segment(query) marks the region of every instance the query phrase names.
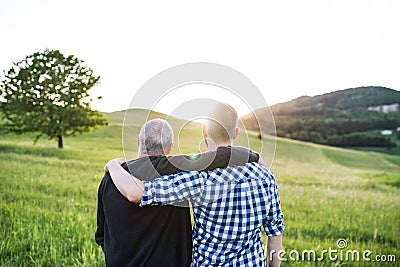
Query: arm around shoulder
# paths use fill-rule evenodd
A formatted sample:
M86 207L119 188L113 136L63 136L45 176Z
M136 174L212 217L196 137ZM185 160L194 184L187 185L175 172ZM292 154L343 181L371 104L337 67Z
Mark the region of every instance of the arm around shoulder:
M126 198L131 202L136 203L140 203L144 190L144 186L143 182L134 176L129 173L120 165L123 159L116 159L109 161L106 165L105 170L109 171L111 178L115 185L122 195Z

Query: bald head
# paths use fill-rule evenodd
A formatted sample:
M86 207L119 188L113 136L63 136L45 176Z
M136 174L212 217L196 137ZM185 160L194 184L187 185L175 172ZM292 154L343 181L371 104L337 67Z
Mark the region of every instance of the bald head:
M231 143L233 139L235 139L238 133L238 115L235 109L229 105L222 103L217 103L214 107L209 114L207 119L204 125L203 131L204 137L211 139L217 144L222 144Z
M168 122L162 119L154 119L145 123L142 127L139 134L139 154L158 155L168 154L171 149L174 137L172 128Z

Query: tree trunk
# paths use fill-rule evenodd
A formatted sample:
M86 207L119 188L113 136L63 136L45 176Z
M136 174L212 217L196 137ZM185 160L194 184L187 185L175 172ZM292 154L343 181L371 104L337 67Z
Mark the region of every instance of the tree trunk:
M59 149L63 149L63 144L62 135L57 135L58 141L58 147Z

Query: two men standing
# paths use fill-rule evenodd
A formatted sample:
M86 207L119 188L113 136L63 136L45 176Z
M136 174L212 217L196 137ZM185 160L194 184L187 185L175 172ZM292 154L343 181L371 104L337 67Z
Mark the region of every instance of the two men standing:
M193 242L191 266L266 266L266 260L262 242L261 227L266 231L268 238L267 251L278 251L282 249L282 240L281 236L284 229L283 219L276 182L273 176L266 168L262 166L263 162L254 152L231 146L233 141L238 136L238 117L236 111L230 106L221 104L216 107L203 127L203 135L210 151L205 153L215 155L215 160L211 162L207 168L199 169L194 168L189 172L179 172L179 168L169 173L162 173L142 176L134 171L128 172L122 167L119 160L112 160L106 165L108 181L115 187L131 202L139 204L142 208L135 206L138 210L152 209L154 205L160 205L159 209L184 209L187 213L187 208L169 206L168 204L180 203L190 200L193 208L194 221L192 238ZM183 231L187 238L187 226L182 228L180 233L171 232L171 239L178 240ZM269 266L280 266L279 258L268 258ZM135 239L130 241L140 247L140 243L146 244L149 238L143 240ZM105 197L100 200L101 194L99 189L99 210L104 209ZM182 263L169 265L165 262L160 266L189 266ZM154 253L152 257L161 259L164 255ZM163 150L170 150L169 144L162 144ZM235 160L235 157L243 159L243 155L247 155L246 160ZM132 250L132 257L141 250ZM107 245L104 245L107 265ZM135 228L135 222L131 221L130 227ZM98 231L105 227L98 224ZM128 169L133 170L140 169L140 166ZM136 266L152 266L145 263ZM169 127L165 121L163 129ZM139 137L139 144L143 141ZM190 245L186 245L185 252ZM110 208L114 205L110 202ZM104 220L107 221L107 213ZM177 252L171 253L176 256ZM146 154L151 157L151 153Z

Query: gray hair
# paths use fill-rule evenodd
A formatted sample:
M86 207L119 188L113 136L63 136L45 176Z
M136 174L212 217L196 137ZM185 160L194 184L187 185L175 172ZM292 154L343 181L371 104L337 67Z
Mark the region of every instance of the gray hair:
M171 127L169 123L162 119L152 119L154 120L147 121L142 127L139 134L139 141L140 145L139 148L139 154L143 154L158 155L165 154L165 152L173 142L174 135Z

